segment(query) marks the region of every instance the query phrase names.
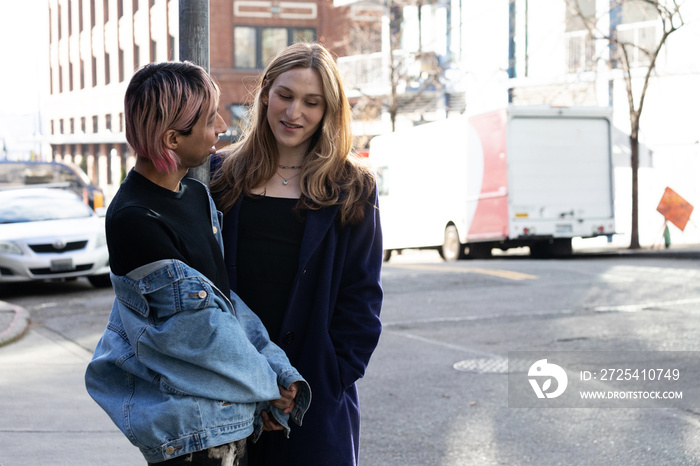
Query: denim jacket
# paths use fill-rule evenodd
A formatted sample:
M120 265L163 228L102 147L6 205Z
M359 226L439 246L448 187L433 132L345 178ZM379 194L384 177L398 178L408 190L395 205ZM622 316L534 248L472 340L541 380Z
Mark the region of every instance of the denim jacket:
M289 417L300 425L311 400L309 385L290 364L284 352L270 340L260 320L234 292L226 295L196 270L177 260L162 260L141 267L124 276L111 275L116 296L107 327L87 368L85 378L88 392L133 444L139 448L148 462L157 462L244 438L252 434L256 440L262 431L261 411L268 410L290 435ZM295 407L291 415L285 415L268 402L281 397L278 385L288 388L294 381L300 381ZM218 216L213 214L214 230L219 236Z

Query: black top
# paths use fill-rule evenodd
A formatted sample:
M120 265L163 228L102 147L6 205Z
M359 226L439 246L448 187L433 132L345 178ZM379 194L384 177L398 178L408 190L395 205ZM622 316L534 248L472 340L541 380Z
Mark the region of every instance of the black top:
M298 199L263 197L243 197L239 216L238 231L237 274L237 293L260 318L273 341L277 340L297 270L302 239L304 231L304 220L294 209Z
M111 271L117 275L125 275L136 268L158 260L177 259L192 267L212 281L225 294L229 288L228 280L221 250L212 230L208 194L204 185L198 181L190 178L183 178L179 192L174 192L155 184L132 169L109 205L105 221Z

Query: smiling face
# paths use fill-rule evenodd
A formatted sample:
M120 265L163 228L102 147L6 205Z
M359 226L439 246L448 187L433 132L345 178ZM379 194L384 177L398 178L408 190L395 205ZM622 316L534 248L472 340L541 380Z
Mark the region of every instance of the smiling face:
M321 124L326 108L321 78L317 71L309 68L294 68L279 75L271 85L268 95L262 98L263 104L267 106L267 121L275 137L280 156L303 156L308 149L312 137Z

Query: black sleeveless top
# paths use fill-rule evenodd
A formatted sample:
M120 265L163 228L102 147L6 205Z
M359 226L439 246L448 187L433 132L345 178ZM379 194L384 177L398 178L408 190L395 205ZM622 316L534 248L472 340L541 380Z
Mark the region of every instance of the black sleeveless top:
M261 196L259 197L243 197L238 222L237 281L237 293L243 300L260 318L270 335L271 340L277 341L299 263L299 257L305 222L303 218L294 208L299 200Z

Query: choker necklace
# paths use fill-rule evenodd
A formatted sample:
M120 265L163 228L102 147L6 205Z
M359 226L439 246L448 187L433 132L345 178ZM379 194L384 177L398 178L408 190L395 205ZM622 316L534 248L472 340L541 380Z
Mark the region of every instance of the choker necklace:
M275 173L283 179L283 185L288 185L289 180L294 178L297 176L299 176L299 174L297 174L289 178L286 178L281 175L276 171Z
M289 165L291 166L283 165L277 165L282 169L289 169L294 170L303 168L302 167L302 165Z

